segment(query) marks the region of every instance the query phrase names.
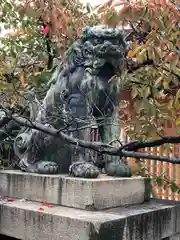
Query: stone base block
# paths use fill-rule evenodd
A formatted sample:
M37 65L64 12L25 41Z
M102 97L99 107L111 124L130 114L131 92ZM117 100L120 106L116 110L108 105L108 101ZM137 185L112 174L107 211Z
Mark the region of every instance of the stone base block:
M0 202L0 234L9 236L24 240L104 240L158 240L165 239L178 233L180 229L179 221L180 215L180 203L175 203L163 201L151 200L146 203L138 205L130 206L127 208L123 207L100 211L88 211L58 206L46 207L39 203L31 202L27 202L20 200L16 200L12 202Z
M23 198L31 201L46 202L63 206L72 207L80 209L93 210L98 210L127 205L138 204L142 203L150 198L150 180L141 177L123 178L116 178L103 175L96 179L75 178L62 175L43 175L26 173L19 171L4 170L0 172L0 194L11 197Z

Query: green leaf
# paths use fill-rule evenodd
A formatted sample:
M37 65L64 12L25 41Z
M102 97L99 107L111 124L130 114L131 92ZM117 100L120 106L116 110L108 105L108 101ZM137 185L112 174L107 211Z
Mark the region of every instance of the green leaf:
M180 188L178 191L177 189L177 194L180 194Z
M179 189L177 185L175 185L177 184L173 182L171 185L171 191L174 193L178 191Z
M162 186L162 178L161 178L158 176L157 175L155 182L156 180L156 184L158 187Z
M180 130L177 130L176 133L178 135L180 135Z
M169 83L167 78L165 78L163 82L163 85L164 89L169 89Z
M165 150L169 152L172 152L172 148L170 144L168 144L165 146Z

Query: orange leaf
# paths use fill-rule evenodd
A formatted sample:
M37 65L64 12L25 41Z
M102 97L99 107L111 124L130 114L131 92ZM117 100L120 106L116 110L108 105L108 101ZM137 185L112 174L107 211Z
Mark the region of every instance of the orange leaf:
M133 51L130 50L128 53L128 57L132 57L133 55Z
M137 53L135 52L137 51L132 51L131 49L128 53L128 57L135 57Z
M159 28L157 23L154 23L154 28L156 32L158 29Z
M24 87L25 85L24 72L22 70L20 77L19 81L20 80L21 87Z

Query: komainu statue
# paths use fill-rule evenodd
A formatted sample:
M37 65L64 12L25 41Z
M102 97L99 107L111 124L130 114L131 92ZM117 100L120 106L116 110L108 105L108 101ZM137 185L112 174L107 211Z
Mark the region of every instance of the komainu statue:
M97 26L93 27L86 27L81 38L74 42L67 51L66 60L58 66L49 82L49 88L41 106L36 111L35 121L49 127L57 129L78 139L89 140L90 132L88 125L92 124L92 119L96 120L102 143L107 143L115 139L119 139L120 134L119 119L120 84L119 82L120 76L117 80L113 77L117 72L121 75L125 67L124 65L127 51L126 43L120 30L115 28L110 28L103 26ZM34 129L24 128L16 138L14 145L16 155L19 157L21 170L28 172L43 174L70 173L71 176L80 177L94 178L98 176L100 171L97 163L93 160L92 155L89 151L78 146L78 140L76 147L63 139L46 134L42 131L39 131ZM127 170L125 175L129 176L129 169L122 165L120 158L113 156L104 156L105 160L105 171L110 175L123 176L122 169Z

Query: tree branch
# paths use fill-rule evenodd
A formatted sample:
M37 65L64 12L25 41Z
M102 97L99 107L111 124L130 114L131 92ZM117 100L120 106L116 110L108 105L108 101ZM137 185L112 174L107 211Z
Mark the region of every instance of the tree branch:
M122 153L124 157L131 157L145 159L158 160L156 161L166 162L174 164L180 164L180 159L175 157L161 156L152 155L145 153L136 152L132 151L128 151L122 150Z
M161 139L154 140L150 141L142 142L133 142L135 143L131 145L126 148L126 150L131 151L136 151L143 148L152 147L157 147L162 145L166 143L169 143L176 144L180 143L180 136L174 137L176 136L167 136L169 137L164 137Z
M150 59L151 60L147 60L143 62L140 64L128 65L128 73L132 73L137 70L143 67L148 66L152 66L157 69L159 69L159 67L163 70L173 75L178 79L180 79L180 76L172 71L164 67L158 65L154 63L154 61Z
M140 64L138 64L128 65L128 73L132 73L137 70L143 67L147 66L151 66L152 65L153 67L154 63L153 60L147 60L145 61Z
M162 145L165 143L180 143L180 136L178 137L164 137L164 138L153 141L149 141L142 143L140 143L136 141L132 142L120 147L114 147L110 145L101 143L96 143L83 140L74 138L73 137L68 135L63 132L58 132L60 131L51 127L48 127L40 123L34 122L18 116L12 115L11 118L17 123L21 125L41 131L52 136L61 138L71 144L75 145L79 144L80 147L87 148L95 151L99 153L100 154L105 154L123 157L131 157L155 160L169 162L175 164L180 164L180 159L178 158L172 157L156 156L144 153L134 152L137 150L141 148L149 147L153 147Z
M71 144L76 145L77 145L77 141L80 147L88 148L103 154L108 153L106 154L114 155L114 152L111 153L111 149L114 150L114 149L115 148L110 145L107 144L89 142L84 140L74 138L58 130L51 127L46 126L40 123L30 121L30 120L17 116L13 115L10 117L17 123L23 126L24 126L38 130L55 137L60 138L61 138ZM106 146L107 150L104 149Z

